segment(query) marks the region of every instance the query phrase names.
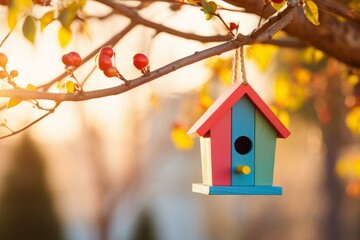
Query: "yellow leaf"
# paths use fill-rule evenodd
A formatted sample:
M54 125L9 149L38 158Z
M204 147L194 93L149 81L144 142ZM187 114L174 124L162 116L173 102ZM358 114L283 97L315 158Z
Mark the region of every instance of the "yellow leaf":
M17 8L14 7L10 8L10 9L8 13L7 19L7 23L10 29L12 30L14 29L16 25L18 20L19 10Z
M32 91L37 91L37 87L31 84L28 84L26 88L27 90Z
M308 96L308 88L304 85L295 84L291 84L291 97L289 100L287 108L290 110L296 110L300 108L301 107Z
M325 68L327 64L328 60L328 58L322 51L312 47L310 47L300 51L298 58L298 60L303 67L311 71L312 72L317 72Z
M213 100L209 95L205 93L201 93L199 97L199 102L202 108L206 110L207 109L210 107L213 102Z
M271 2L272 7L277 11L278 11L285 5L287 1L284 0L282 3L279 3Z
M180 149L181 150L188 150L192 149L193 145L193 139L188 136L187 133L186 129L182 126L178 124L175 124L172 129L171 134L171 138L176 148Z
M214 15L210 13L206 13L205 16L205 17L206 20L210 20L213 16Z
M205 62L205 66L209 68L216 74L217 74L222 83L226 85L230 85L232 81L232 59L230 58L226 59L218 57L211 57L213 58L210 58Z
M346 154L345 156L341 156L337 161L335 168L336 172L339 177L344 178L359 179L360 177L360 156L357 154Z
M275 102L277 106L291 110L296 110L300 107L301 107L303 103L306 99L308 95L308 93L306 85L292 82L289 75L285 73L281 73L276 77L275 82L275 87L274 102Z
M306 0L308 1L305 1L304 7L303 7L305 15L309 21L313 23L314 25L318 25L320 24L318 20L319 14L318 8L316 4L312 1L310 0Z
M41 17L40 22L40 27L41 31L43 31L47 25L48 26L51 22L53 22L55 18L54 17L54 11L50 11L46 13Z
M335 169L338 176L342 178L346 177L348 173L348 169L349 170L347 162L341 159L337 161Z
M230 69L232 68L232 60L231 58L227 59L222 58L215 56L217 57L212 57L210 58L205 62L205 66L212 69L212 70L216 71L220 71L220 70L225 68Z
M9 103L8 101L7 107L8 109L13 107L17 105L21 102L23 101L15 98L10 98Z
M232 69L228 67L229 68L223 68L219 70L219 77L221 81L224 85L230 85L232 82L233 74Z
M12 0L12 5L17 8L23 10L27 8L29 8L33 6L33 1L31 0Z
M351 132L355 135L360 136L360 107L356 107L352 109L347 113L347 115L345 121L347 126Z
M277 107L272 105L271 107L270 105L270 107L273 112L279 119L284 125L285 126L288 128L290 124L290 117L288 112L284 110L282 110L278 108Z
M71 30L66 28L62 26L61 25L58 33L58 37L61 47L63 48L68 45L72 37L72 35Z
M56 85L56 86L59 90L63 90L65 86L64 85L66 84L62 83L64 82L58 81Z
M70 26L74 21L76 18L77 13L79 8L80 7L76 1L73 1L70 5L63 9L62 9L57 18L60 22L62 26L63 26L66 28L70 28Z
M357 75L353 74L351 75L346 78L347 82L353 86L354 86L360 82L360 77Z
M294 70L294 74L298 82L302 84L306 84L309 83L311 77L311 73L307 70L303 68L297 68Z
M82 8L84 7L87 1L88 0L79 0L78 3L79 7Z
M281 73L276 77L275 82L275 89L274 100L276 104L276 105L286 107L288 104L289 99L291 94L291 87L289 83L289 77L288 75L284 73Z
M27 40L28 40L33 44L34 44L36 35L36 27L34 18L31 16L27 16L23 24L22 30L23 34Z
M246 54L248 59L254 60L257 66L260 71L265 72L268 68L273 59L274 54L278 51L278 48L274 46L270 45L268 45L254 44L247 49L247 54Z
M197 5L200 1L201 0L187 0L188 3L193 5Z
M75 83L72 81L67 81L65 85L67 92L68 93L74 93L75 89Z

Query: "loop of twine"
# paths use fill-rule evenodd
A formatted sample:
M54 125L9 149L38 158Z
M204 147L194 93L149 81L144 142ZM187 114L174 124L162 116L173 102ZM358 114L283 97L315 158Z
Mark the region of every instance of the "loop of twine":
M233 77L232 82L234 83L239 81L239 75L238 77L239 69L239 64L240 62L240 66L242 78L242 82L245 84L249 83L248 82L246 76L245 64L244 57L244 49L242 45L240 48L235 49L235 51L233 61Z

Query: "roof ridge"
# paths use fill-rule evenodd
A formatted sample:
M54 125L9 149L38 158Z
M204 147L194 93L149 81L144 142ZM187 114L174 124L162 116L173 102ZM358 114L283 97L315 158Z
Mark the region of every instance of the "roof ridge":
M290 132L282 123L272 111L269 107L249 84L245 83L238 82L233 84L227 89L219 97L208 109L190 129L187 133L191 136L204 136L208 132L215 122L216 122L238 101L239 101L245 94L268 121L276 130L279 138L285 138L289 136Z

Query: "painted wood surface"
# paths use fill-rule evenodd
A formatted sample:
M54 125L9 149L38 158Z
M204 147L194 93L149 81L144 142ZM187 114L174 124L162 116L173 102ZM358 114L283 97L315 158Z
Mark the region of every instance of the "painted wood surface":
M213 126L210 133L211 141L211 145L212 157L211 155L212 163L212 185L217 186L229 186L231 183L231 111L229 110L220 120Z
M245 93L245 88L240 87L240 83L233 84L226 90L219 97L209 108L191 128L188 132L191 137L202 136L207 133L220 118L231 109L231 108Z
M276 186L210 186L202 184L193 184L192 187L192 191L198 193L210 195L282 195L282 187Z
M269 122L277 131L277 137L284 138L288 137L290 135L290 131L286 128L271 110L268 106L260 97L249 84L244 84L239 82L231 85L210 107L201 117L190 129L188 132L189 135L194 137L197 136L202 136L207 133L218 120L240 99L245 95L249 97L249 98L253 103Z
M260 97L248 83L246 86L246 94L262 114L274 128L277 132L277 137L281 138L285 138L289 136L290 132L277 117L272 111L269 107Z
M211 163L212 165L211 152L211 139L209 138L200 137L201 156L202 174L203 183L208 185L212 185L212 170Z
M255 185L265 185L272 186L273 182L274 160L276 143L276 137L277 133L263 116L257 109L255 112L255 171L256 169L255 176Z
M248 97L244 97L232 107L232 119L231 154L232 162L231 181L231 185L235 186L246 185L255 185L254 168L254 146L253 144L252 148L248 153L244 154L239 154L235 149L234 144L237 138L241 136L245 136L249 138L252 142L254 144L254 122L255 115L254 108L253 104L246 98ZM252 171L248 174L239 174L236 170L236 166L249 166Z

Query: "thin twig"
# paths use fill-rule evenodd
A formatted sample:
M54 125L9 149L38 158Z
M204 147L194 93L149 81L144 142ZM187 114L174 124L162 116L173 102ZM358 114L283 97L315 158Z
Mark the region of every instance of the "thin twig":
M219 13L213 13L213 16L216 16L218 19L219 17L219 19L227 29L230 34L234 37L235 36L234 33L233 33L228 25L224 20Z
M270 5L270 2L266 2L263 7L260 15L258 25L258 29L261 25L262 19L263 19L264 13L266 9L266 7Z
M83 87L86 82L87 82L90 77L95 71L97 68L97 66L93 66L92 68L82 81L80 84L81 87Z
M1 42L0 45L0 49L6 41L13 31L13 29L11 29Z
M280 11L269 17L260 27L256 29L251 33L251 37L258 40L263 41L266 39L259 39L259 36L264 34L265 32L270 30L271 29L275 26L275 23L280 23L276 25L281 27L281 29L284 28L280 25L284 24L285 26L290 23L293 14L294 8L293 6L288 6L282 11ZM286 22L283 20L285 19L289 20Z
M59 103L55 103L57 104L51 109L49 109L47 113L38 118L27 125L15 131L10 128L6 125L5 127L11 131L11 133L6 135L1 136L0 139L1 140L15 135L22 132L39 122L44 119L51 114L54 113L55 109L60 105L60 101Z
M226 35L206 36L199 35L191 33L188 33L171 28L166 26L149 20L142 17L136 10L132 8L115 1L103 0L97 0L101 3L110 7L119 14L124 16L130 19L138 24L154 29L158 32L163 32L172 35L190 40L193 40L201 42L221 42L229 40L231 37Z

